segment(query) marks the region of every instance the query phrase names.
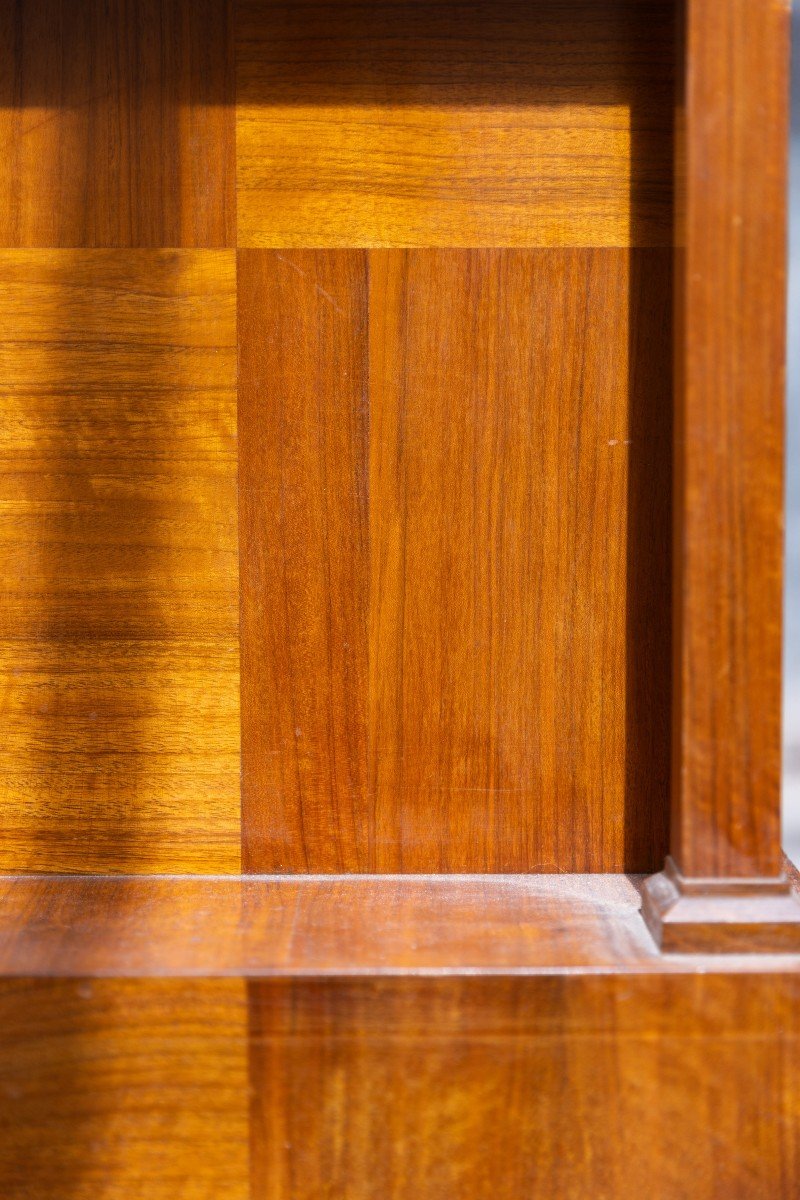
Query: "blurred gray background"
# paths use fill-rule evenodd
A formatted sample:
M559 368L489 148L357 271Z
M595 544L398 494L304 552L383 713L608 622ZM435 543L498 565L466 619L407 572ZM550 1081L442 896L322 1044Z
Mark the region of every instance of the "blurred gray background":
M800 865L800 0L795 0L792 21L792 124L790 166L790 238L787 388L787 478L785 590L784 609L784 771L783 775L784 843L787 852L796 864Z

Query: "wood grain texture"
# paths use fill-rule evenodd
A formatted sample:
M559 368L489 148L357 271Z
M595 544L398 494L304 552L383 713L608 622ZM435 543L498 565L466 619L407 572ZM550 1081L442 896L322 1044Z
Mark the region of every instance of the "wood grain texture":
M367 281L365 252L287 254L239 252L241 644L242 648L242 815L243 865L250 870L359 870L367 865L367 611L369 578L367 508Z
M571 0L434 3L424 0L395 2L242 0L237 7L237 184L239 245L268 247L669 245L671 238L671 184L673 5L662 0Z
M643 875L488 875L368 876L355 874L334 876L0 876L0 977L204 977L293 978L401 976L685 973L689 970L711 974L800 972L800 955L755 955L659 955L640 913Z
M156 1200L248 1200L247 1009L242 981L13 981L0 984L0 1192L10 1200L125 1200L133 1196Z
M233 49L229 0L17 0L0 5L0 245L9 247L148 246L225 246L235 244L235 161Z
M783 3L689 0L687 11L685 105L679 162L680 196L676 415L675 752L672 854L684 876L771 876L780 873L780 719L782 508L782 413L784 372L785 210L788 96L788 10Z
M43 1200L123 1197L303 1200L328 1195L357 1200L432 1200L455 1195L468 1200L515 1200L526 1194L570 1200L648 1194L656 1200L685 1200L688 1182L693 1200L792 1200L798 1189L798 1022L800 982L796 974L683 973L630 976L563 974L526 978L260 981L245 987L240 980L12 980L0 984L0 1181L4 1196ZM251 1168L248 1185L248 1076Z
M1 251L0 257L0 507L0 667L3 738L0 747L3 829L0 862L4 870L238 870L240 858L236 445L235 258L233 252L91 251Z
M503 251L240 252L240 372L245 866L250 870L506 871L633 870L658 866L665 842L668 777L670 372L669 367L669 257L665 251Z
M371 624L370 781L375 799L375 858L383 870L635 870L656 854L662 834L668 748L660 729L668 660L664 587L670 415L665 317L669 275L666 255L655 254L632 274L629 254L609 250L526 253L376 253L371 257L370 442ZM628 522L629 493L639 473L649 473L649 493L635 496L644 507ZM648 700L626 686L634 662Z
M469 1200L518 1200L522 1196L579 1200L647 1195L664 1200L791 1200L800 1190L798 1062L798 977L684 975L629 978L572 976L517 980L437 980L265 982L250 984L253 1098L253 1194L276 1200L314 1200L324 1195L360 1200L435 1200L453 1195Z

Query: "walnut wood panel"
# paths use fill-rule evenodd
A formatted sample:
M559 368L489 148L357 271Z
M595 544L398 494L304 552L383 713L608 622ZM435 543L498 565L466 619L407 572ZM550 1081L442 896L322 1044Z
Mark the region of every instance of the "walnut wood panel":
M659 251L501 251L241 252L240 257L240 391L245 865L251 870L514 871L649 869L662 861L668 780L670 370L668 253Z
M791 1200L800 1190L798 1060L799 979L793 976L685 976L639 976L635 978L568 976L521 980L426 980L259 983L250 985L254 1195L284 1200L346 1195L351 1200L434 1200L455 1195L470 1200L518 1200L522 1196L579 1200L647 1195L661 1200Z
M788 92L788 9L781 3L750 4L746 0L689 0L686 17L684 126L679 163L680 197L676 419L675 756L672 854L684 876L774 876L780 872L780 720L782 501L782 412L784 373L785 207Z
M0 251L0 500L4 517L0 529L0 707L3 729L0 757L3 827L0 862L5 870L238 870L239 862L238 594L236 464L235 259L233 252L85 251Z
M0 5L0 245L16 247L133 246L225 246L234 243L234 181L233 44L228 0L18 0Z
M672 5L661 0L555 0L531 5L524 0L390 3L242 0L237 9L237 188L239 245L268 247L669 245L671 239Z
M37 1200L122 1200L137 1195L152 1200L248 1200L247 1005L242 981L16 981L0 984L0 1191L4 1197Z

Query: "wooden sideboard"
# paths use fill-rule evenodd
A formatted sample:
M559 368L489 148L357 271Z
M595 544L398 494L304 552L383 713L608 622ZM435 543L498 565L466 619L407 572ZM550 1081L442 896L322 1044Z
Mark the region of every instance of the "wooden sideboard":
M793 1200L800 1191L800 882L780 850L780 687L788 9L769 0L19 0L0 6L0 789L0 1195L5 1200L519 1200L685 1200Z

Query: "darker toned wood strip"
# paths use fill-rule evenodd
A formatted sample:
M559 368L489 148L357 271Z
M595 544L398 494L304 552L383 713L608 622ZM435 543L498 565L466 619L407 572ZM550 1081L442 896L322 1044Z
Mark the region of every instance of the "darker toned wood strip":
M239 253L240 392L239 397L242 687L242 806L244 866L249 871L355 871L367 868L366 808L367 598L369 582L367 511L367 268L365 252L244 252Z

